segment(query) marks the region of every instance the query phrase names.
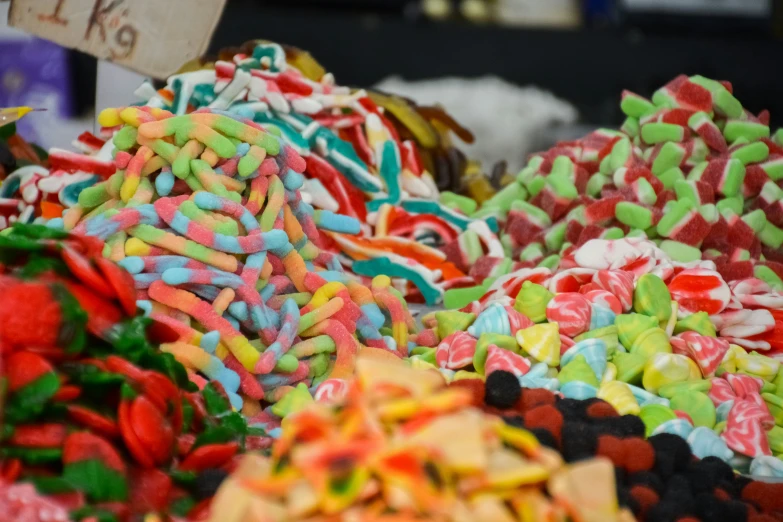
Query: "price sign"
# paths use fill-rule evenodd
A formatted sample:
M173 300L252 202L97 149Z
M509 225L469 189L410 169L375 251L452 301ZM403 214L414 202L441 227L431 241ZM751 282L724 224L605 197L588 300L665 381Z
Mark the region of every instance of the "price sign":
M205 52L227 0L12 0L9 16L10 25L70 48L74 48L156 78L164 78L176 72L182 64L200 56Z

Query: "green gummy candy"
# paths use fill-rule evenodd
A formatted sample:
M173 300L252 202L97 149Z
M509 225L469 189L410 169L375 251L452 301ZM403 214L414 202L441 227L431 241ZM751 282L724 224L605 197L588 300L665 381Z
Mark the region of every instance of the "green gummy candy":
M624 352L615 352L613 356L612 362L617 369L617 374L616 379L620 381L635 385L641 383L643 373L647 358L640 354L635 354Z
M599 383L595 373L587 361L584 355L579 354L575 356L571 361L562 368L557 377L558 380L562 385L572 381L583 382L598 388Z
M777 455L783 453L783 428L777 425L776 425L766 432L767 439L769 443L770 449Z
M743 162L736 158L733 158L728 161L727 166L728 171L722 187L720 187L720 192L725 196L734 196L740 193L741 188L745 178L746 172Z
M100 183L89 187L88 187L81 191L78 196L78 203L83 209L90 209L96 207L109 200L111 197L107 190L107 185L104 183Z
M711 388L711 382L707 380L700 380L688 381L672 383L661 386L658 390L658 395L665 398L670 399L679 394L685 394L695 392L708 393Z
M654 92L652 99L653 103L658 107L669 108L677 108L678 104L675 98L669 91L664 88L661 88Z
M659 246L665 253L675 261L684 263L701 260L701 256L702 254L700 249L681 242L670 240L663 240Z
M654 122L641 125L641 137L644 142L651 145L667 142L680 142L684 140L685 136L685 128L679 125L660 122Z
M644 205L654 205L657 201L657 196L655 190L650 183L644 178L638 178L634 183L634 188L638 202Z
M527 217L541 228L547 228L551 226L552 222L548 214L543 210L525 201L517 200L511 204L510 210L515 211L521 211L527 214Z
M744 138L749 141L753 141L770 137L770 130L768 126L761 123L748 120L739 120L730 119L726 123L723 133L728 142L733 142L740 138Z
M706 312L700 311L683 318L675 323L674 334L679 334L688 331L693 331L701 335L711 337L716 337L716 330L714 324L710 321L709 316Z
M670 408L661 404L647 404L641 407L639 415L645 426L645 436L650 437L655 429L662 424L670 420L675 420L677 417L673 410Z
M769 155L769 148L764 142L754 142L743 146L731 153L731 158L738 160L744 165L747 165L751 163L758 163L767 159Z
M691 392L678 393L673 396L670 401L670 407L675 410L683 411L689 415L695 427L703 426L712 429L716 421L716 414L715 407L711 399L705 394L701 392L689 391Z
M741 215L743 208L744 204L742 199L738 195L733 197L729 197L721 200L716 203L716 207L719 213L723 214L725 210L731 210L734 214Z
M651 171L655 174L658 175L672 168L680 166L686 154L686 148L680 144L672 142L666 142L661 148L660 152L653 162Z
M705 204L699 206L698 210L702 217L710 224L715 224L719 219L719 213L717 207L713 204Z
M754 267L754 277L760 279L770 285L773 290L783 291L783 281L773 270L766 266L762 265L758 265Z
M637 237L646 238L650 237L645 230L632 228L625 236L628 237Z
M767 220L766 216L763 210L759 209L744 215L741 219L749 226L751 227L756 234L760 233L763 229L766 224Z
M640 205L633 203L624 201L617 204L615 212L616 218L622 223L635 228L648 229L652 224L653 215L650 210Z
M557 177L565 175L566 179L574 175L575 169L573 161L567 156L559 156L554 159L552 164L552 168L549 176L555 176Z
M528 261L532 261L540 259L544 256L545 252L542 247L540 243L532 243L525 247L520 254L520 261L524 262Z
M730 118L740 118L743 114L744 110L740 102L724 87L716 92L713 93L713 102L715 107L721 112Z
M667 335L665 331L659 327L655 327L644 331L638 335L630 349L630 353L644 356L646 359L658 353L671 353L672 349Z
M769 176L771 180L776 181L783 179L783 158L777 158L766 161L759 165L765 172Z
M509 211L514 201L527 199L527 192L521 183L512 182L498 192L483 204L482 208L495 207L505 213ZM447 205L452 204L456 205L463 210L464 214L472 214L475 212L476 202L469 198L455 194L453 196L446 196L444 200L444 195L454 194L450 192L443 192L441 195L441 202ZM464 210L470 205L463 200L473 201L473 210L469 211Z
M601 192L603 187L609 183L610 183L610 178L604 174L600 173L595 173L589 180L586 187L586 193L592 197L598 197Z
M578 197L578 193L577 189L571 180L565 174L560 174L556 175L550 175L545 178L547 184L557 196L566 199L570 201Z
M564 220L552 226L545 234L544 237L545 244L550 251L554 251L559 250L563 243L566 234L567 224Z
M539 175L533 177L527 185L527 189L531 197L537 196L546 185L546 177Z
M667 287L661 278L653 274L643 274L638 281L634 291L633 306L635 311L651 316L655 317L662 323L668 321L671 315L671 296Z
M556 269L560 262L561 258L558 254L552 254L539 262L537 267L549 268L548 269L552 270Z
M674 182L674 190L678 200L688 200L696 204L700 204L698 189L695 180L682 180Z
M477 209L478 204L474 199L459 195L449 191L440 192L440 202L451 208L460 210L463 214L470 215ZM520 188L523 188L514 182L508 186L515 185Z
M611 152L608 157L609 158L609 167L611 172L615 171L619 168L623 167L631 156L633 148L631 141L626 138L618 141L613 147Z
M427 349L417 354L412 354L421 360L433 365L437 366L436 353L436 348L427 348Z
M566 222L575 221L583 225L587 225L586 213L586 209L585 205L579 205L569 211L565 218Z
M709 163L705 161L696 164L687 175L687 180L700 181L703 175L709 165Z
M658 321L654 318L647 315L635 313L629 314L621 314L615 317L615 325L619 341L624 347L630 349L638 337L645 331L658 327Z
M444 306L448 309L457 309L462 308L467 305L483 296L486 291L486 287L482 285L469 287L449 289L444 292Z
M623 93L620 106L623 113L627 116L634 118L639 118L655 112L656 108L654 104L645 98L636 94L626 91Z
M611 227L604 230L600 237L603 239L611 240L612 239L620 239L626 236L620 227Z
M625 134L631 137L636 138L640 133L640 126L639 119L634 117L628 117L621 126L620 130Z
M450 334L457 331L466 331L476 318L476 314L462 312L453 310L447 311L439 311L435 312L435 318L437 322L437 331L438 335L441 340Z
M776 226L771 222L767 221L759 235L760 241L765 245L775 249L780 248L783 243L783 229Z
M660 236L667 237L671 234L680 223L693 210L694 206L692 202L686 199L684 200L673 202L666 210L657 225L657 231Z
M664 186L665 189L673 189L676 183L680 180L684 180L685 177L682 171L679 167L674 167L669 169L657 176Z
M585 339L600 339L604 341L607 347L607 355L612 356L617 350L619 344L618 335L618 328L614 325L610 325L605 327L594 329L579 335L573 339L574 341L579 342Z
M130 125L126 125L116 132L112 141L117 150L125 151L129 150L136 144L138 133L138 129Z
M514 303L514 309L528 317L535 323L539 323L546 320L546 307L549 302L555 295L542 286L526 280L522 285Z
M783 426L783 398L770 393L761 393L761 397L762 397L774 419L777 426Z

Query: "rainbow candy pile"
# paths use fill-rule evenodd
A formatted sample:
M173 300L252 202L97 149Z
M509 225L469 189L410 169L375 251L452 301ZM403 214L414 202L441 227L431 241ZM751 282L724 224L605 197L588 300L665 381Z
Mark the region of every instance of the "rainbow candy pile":
M283 415L298 402L311 400L310 392L326 379L338 380L350 377L358 350L366 345L400 356L408 355L408 334L415 326L402 297L390 284L389 277L376 277L369 287L349 279L335 256L319 248L319 229L348 234L360 231L356 219L312 207L302 199L304 160L272 127L266 128L237 114L204 109L178 117L165 110L145 107L104 110L99 121L112 128L116 171L105 181L80 191L77 202L61 219L48 221L50 226L105 240L104 255L134 274L138 305L152 318L174 331L160 349L173 355L191 371L192 380L203 387L204 376L221 382L233 404L255 423L272 432ZM263 411L260 401L275 404Z
M222 485L213 502L210 519L216 522L325 520L399 521L479 521L554 520L630 521L635 519L628 509L619 509L612 463L606 459L591 459L567 466L557 452L540 444L532 434L476 407L472 393L467 388L447 387L438 372L414 370L401 363L364 355L357 361L357 376L344 398L333 404L317 404L286 418L283 436L273 447L271 457L247 455L236 470Z
M783 351L783 294L756 277L726 283L712 260L677 262L650 240L635 238L612 240L591 240L562 259L560 272L545 268L525 269L498 278L482 298L459 310L436 312L422 319L426 329L416 337L432 341L411 351L418 365L438 368L452 380L487 375L501 369L516 375L523 387L557 390L565 397L575 399L602 398L622 414L639 414L647 427L647 434L672 433L687 439L698 457L714 456L729 461L740 471L783 477L783 455L783 375L778 358Z
M148 106L162 108L179 115L201 108L224 111L279 130L283 138L305 159L303 197L315 207L354 217L362 223L362 234L348 235L339 230L326 231L327 244L355 274L372 277L381 273L395 278L395 285L410 302L440 303L445 289L473 283L467 268L486 251L495 256L503 256L495 219L471 219L466 215L476 210L476 201L450 192L440 193L435 179L460 178L467 169L467 162L450 144L450 130L469 141L473 138L443 111L433 107L417 107L391 95L339 86L308 56L290 49L290 64L283 46L267 43L256 43L215 63L213 68L176 74L168 79L166 88L156 92L147 84L137 91ZM470 193L489 192L487 179L480 172L466 181ZM442 248L447 245L465 261L459 268L448 262Z

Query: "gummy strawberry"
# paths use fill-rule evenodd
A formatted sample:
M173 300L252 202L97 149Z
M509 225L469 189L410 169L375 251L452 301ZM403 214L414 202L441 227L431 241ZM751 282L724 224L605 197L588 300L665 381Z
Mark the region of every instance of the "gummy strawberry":
M0 301L0 339L6 343L20 346L37 345L52 346L57 344L62 322L62 314L60 305L47 284L36 282L24 282L17 280L9 284L10 277L0 276L4 280L0 285L3 289L3 297Z

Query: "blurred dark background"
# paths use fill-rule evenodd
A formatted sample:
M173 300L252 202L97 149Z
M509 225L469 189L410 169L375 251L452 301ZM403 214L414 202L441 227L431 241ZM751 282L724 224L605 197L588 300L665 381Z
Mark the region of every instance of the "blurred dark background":
M783 68L779 67L783 53L783 0L229 0L212 42L212 51L258 37L294 45L310 51L343 85L370 86L393 74L410 81L451 76L473 78L494 74L518 86L536 85L575 105L581 122L591 125L617 125L623 120L617 103L622 88L648 95L679 73L698 74L732 81L738 97L750 111L771 110L774 126L783 123ZM85 116L95 107L95 61L87 56L69 50L67 60L70 79L66 116Z
M213 40L213 49L260 37L302 47L312 53L343 85L372 85L392 73L411 80L448 76L477 77L492 73L518 85L535 84L576 105L583 121L601 124L619 124L622 119L617 102L622 88L648 95L679 73L698 74L732 81L739 97L752 112L766 108L783 118L783 70L780 66L783 55L783 26L780 22L782 1L765 0L481 0L230 0Z

